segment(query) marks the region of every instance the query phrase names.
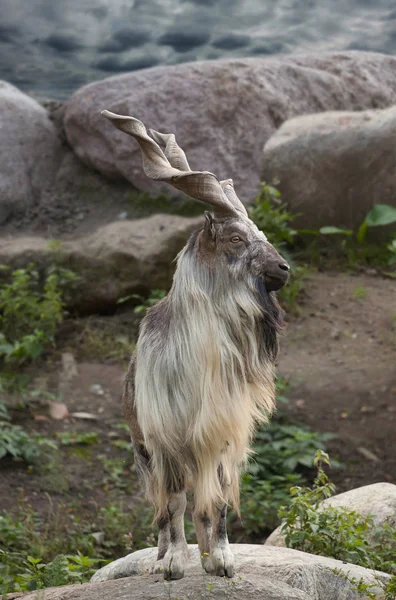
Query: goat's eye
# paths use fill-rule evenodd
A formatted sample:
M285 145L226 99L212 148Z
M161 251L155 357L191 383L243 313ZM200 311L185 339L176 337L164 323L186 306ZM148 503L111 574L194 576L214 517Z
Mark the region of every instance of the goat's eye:
M237 243L241 241L241 238L238 236L234 236L231 238L231 242L233 243Z

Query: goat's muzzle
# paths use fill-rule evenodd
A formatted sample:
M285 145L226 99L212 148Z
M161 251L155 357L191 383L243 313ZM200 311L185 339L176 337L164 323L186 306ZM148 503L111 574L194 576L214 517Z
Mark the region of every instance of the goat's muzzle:
M289 277L290 267L283 257L272 247L270 255L267 258L264 271L264 280L267 291L276 291L282 288L287 282Z

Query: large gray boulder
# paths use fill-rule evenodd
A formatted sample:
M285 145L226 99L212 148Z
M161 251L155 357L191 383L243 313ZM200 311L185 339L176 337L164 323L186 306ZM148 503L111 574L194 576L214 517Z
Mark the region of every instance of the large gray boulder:
M2 232L37 231L51 235L67 234L76 230L90 230L125 211L132 216L137 213L132 202L134 191L127 181L111 181L99 173L85 166L75 155L66 143L63 128L63 106L58 103L54 106L45 107L10 84L0 80L0 225Z
M200 600L205 599L214 600L312 600L313 597L286 584L274 581L255 573L249 573L240 580L228 581L221 578L205 577L200 574L194 574L187 578L173 582L164 582L162 576L139 576L117 580L55 588L48 588L42 591L25 594L11 594L7 600L13 600L17 598L21 600Z
M279 188L291 211L302 215L295 221L296 226L316 229L326 225L332 225L357 229L374 204L383 203L396 206L396 106L383 110L369 110L361 112L331 112L297 117L285 122L269 140L264 148L262 177L268 181L279 179Z
M228 580L217 581L218 585L214 591L218 593L214 597L220 597L221 586L235 593L235 598L259 598L263 600L275 598L284 599L288 598L316 600L350 600L360 597L351 590L350 584L343 578L334 573L334 569L338 569L352 578L361 579L371 584L375 582L376 572L329 558L312 555L284 548L269 548L261 545L243 544L232 544L232 550L235 556L236 573L233 584ZM155 563L157 548L150 548L136 552L107 565L94 574L91 581L95 583L126 577L146 576L148 584L154 580L148 575L149 569ZM190 545L190 558L182 587L186 583L198 598L200 590L204 591L207 583L211 584L217 580L203 574L200 562L199 551L196 545ZM179 582L172 582L172 593L175 598L188 597L179 595ZM386 580L389 576L377 572L378 580ZM163 576L156 576L157 580L161 580Z
M62 152L62 145L56 134L54 126L50 120L47 112L40 104L5 81L0 81L0 129L1 133L0 152L0 225L6 222L11 216L24 214L26 210L37 202L57 168Z
M107 109L119 114L132 115L144 122L147 127L176 134L179 143L186 152L192 168L198 170L210 170L222 179L233 177L238 195L246 202L257 193L262 175L262 149L266 141L284 121L294 116L333 110L358 110L390 106L396 100L396 57L366 52L346 52L310 56L271 58L249 58L200 62L148 69L116 76L90 84L77 91L67 104L64 121L67 138L76 154L87 164L112 177L124 177L140 190L158 190L160 185L149 180L142 171L140 152L136 143L126 135L118 131L100 115L100 110Z
M381 482L354 489L334 496L323 501L321 505L324 509L330 506L337 509L344 508L348 510L357 512L363 516L372 516L374 528L373 533L386 522L395 527L396 525L396 485L385 482ZM270 546L285 547L285 540L278 526L266 540L265 545Z
M68 241L55 246L45 239L38 237L15 236L0 239L0 264L5 264L14 269L23 267L32 262L41 267L57 264L73 271L78 277L74 287L69 291L68 306L84 312L93 312L114 307L118 299L133 293L146 294L152 289L165 289L171 284L174 268L173 259L185 244L189 236L203 221L202 217L190 218L159 214L148 218L129 221L114 222L99 228L92 234Z

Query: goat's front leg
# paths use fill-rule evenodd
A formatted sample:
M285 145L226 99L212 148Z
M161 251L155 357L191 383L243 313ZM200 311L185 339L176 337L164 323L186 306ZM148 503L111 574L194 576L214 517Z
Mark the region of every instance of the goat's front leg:
M209 560L206 567L203 560L204 567L207 572L212 573L218 576L226 576L230 578L234 577L234 557L230 549L227 532L227 525L226 521L227 511L227 505L225 504L221 507L213 507L213 512L212 529L210 543Z
M184 525L184 515L186 507L186 494L184 490L183 492L171 494L168 504L169 523L170 531L170 543L163 559L163 570L165 579L180 579L184 577L185 566L188 556L188 546L185 538Z
M234 574L234 558L229 546L226 524L227 506L225 503L221 508L213 506L213 517L211 520L206 513L200 514L195 511L193 517L201 558L202 565L206 572L212 574L219 576L226 576L232 578Z
M200 555L203 568L208 572L211 570L210 553L210 545L212 530L212 523L208 513L200 513L194 509L193 514L193 522L197 538Z

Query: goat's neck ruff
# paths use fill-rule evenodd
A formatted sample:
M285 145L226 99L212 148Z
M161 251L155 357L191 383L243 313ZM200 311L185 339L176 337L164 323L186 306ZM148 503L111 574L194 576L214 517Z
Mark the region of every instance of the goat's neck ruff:
M179 255L177 268L173 285L169 297L169 305L174 331L187 320L190 332L192 325L199 327L201 335L206 335L213 345L217 345L225 350L233 348L236 354L242 354L246 367L251 375L259 376L264 363L275 360L277 353L277 333L281 330L283 314L273 294L268 293L263 282L243 273L238 273L238 267L227 269L221 268L221 272L209 268L198 259L195 253L187 247ZM243 354L249 348L251 353ZM255 359L259 359L259 364L255 364Z

